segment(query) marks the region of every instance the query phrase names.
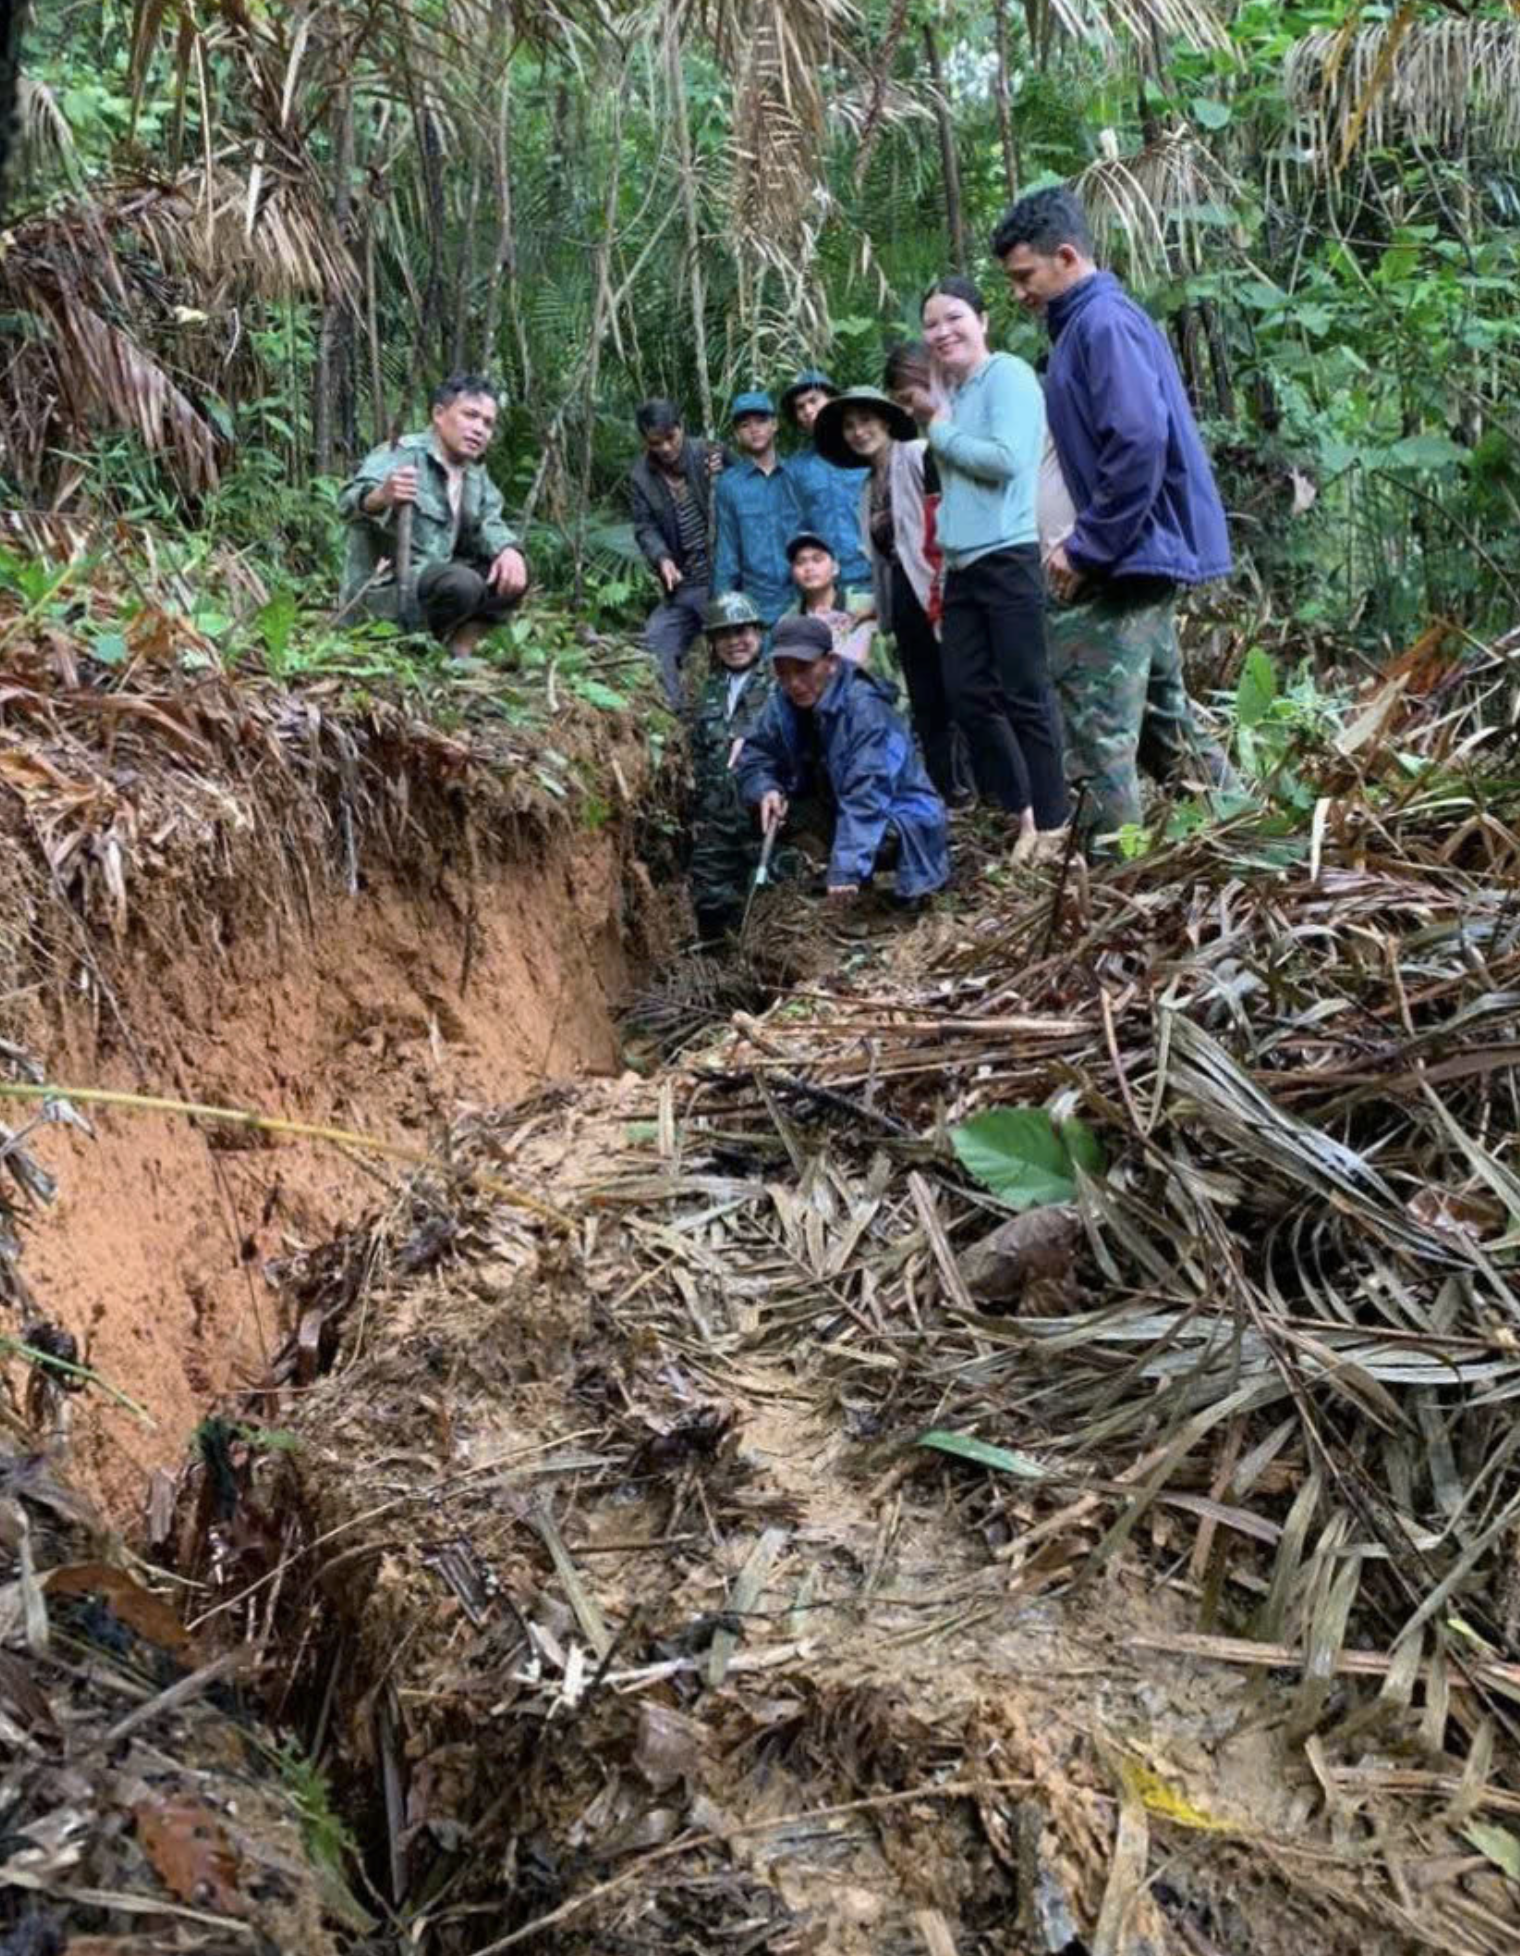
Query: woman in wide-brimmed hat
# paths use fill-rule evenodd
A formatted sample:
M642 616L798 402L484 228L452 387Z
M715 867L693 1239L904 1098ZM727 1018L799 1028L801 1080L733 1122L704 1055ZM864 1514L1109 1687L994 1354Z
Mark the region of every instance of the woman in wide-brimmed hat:
M870 563L879 625L893 634L927 771L941 797L954 804L966 799L958 784L951 719L944 684L937 633L939 557L934 540L932 491L926 491L924 441L918 438L913 417L886 392L859 386L836 396L819 411L813 431L817 453L840 466L867 464L870 470L860 501L861 540Z

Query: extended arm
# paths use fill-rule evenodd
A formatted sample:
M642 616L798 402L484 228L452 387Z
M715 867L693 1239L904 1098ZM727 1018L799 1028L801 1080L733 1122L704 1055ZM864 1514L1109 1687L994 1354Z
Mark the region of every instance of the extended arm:
M521 550L520 541L504 520L504 504L500 490L488 475L484 475L478 520L477 533L483 556L494 561L506 549Z
M629 502L636 542L649 565L658 572L660 561L671 558L671 549L660 524L657 509L637 473L629 477Z
M783 718L783 701L773 694L752 731L745 736L737 759L736 772L739 790L744 802L757 806L769 791L790 796L796 789L796 772Z

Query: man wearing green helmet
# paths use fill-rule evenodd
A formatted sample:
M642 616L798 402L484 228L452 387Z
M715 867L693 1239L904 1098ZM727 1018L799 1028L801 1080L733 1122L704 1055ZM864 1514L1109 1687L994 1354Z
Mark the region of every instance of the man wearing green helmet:
M739 752L775 688L773 674L760 658L762 635L761 616L749 596L734 590L710 600L703 618L713 669L699 696L692 725L691 748L695 787L694 842L688 880L700 935L705 942L717 940L739 919L761 848L750 813L738 794L736 768Z

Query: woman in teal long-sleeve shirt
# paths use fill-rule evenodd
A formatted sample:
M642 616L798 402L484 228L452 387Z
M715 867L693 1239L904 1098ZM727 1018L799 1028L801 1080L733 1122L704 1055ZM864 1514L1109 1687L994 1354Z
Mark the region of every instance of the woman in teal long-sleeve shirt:
M1020 820L1015 860L1045 853L1068 818L1060 720L1046 655L1045 610L1035 503L1046 428L1039 380L1024 361L989 348L986 307L971 281L953 276L936 281L923 302L923 326L935 368L928 387L917 390L914 405L937 463L942 490L937 533L946 564L941 638L946 690L953 716L966 734L981 795Z

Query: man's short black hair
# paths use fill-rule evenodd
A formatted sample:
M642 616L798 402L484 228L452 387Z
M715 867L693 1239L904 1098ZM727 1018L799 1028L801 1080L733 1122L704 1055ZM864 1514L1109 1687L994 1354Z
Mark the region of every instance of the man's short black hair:
M1065 186L1053 186L1032 192L1016 201L1001 219L992 236L991 253L1000 263L1015 246L1024 245L1039 256L1050 257L1065 243L1089 259L1095 254L1092 233L1082 206L1075 194Z
M667 399L658 397L646 400L637 409L635 415L636 426L641 437L665 434L683 425L681 413L674 403Z
M498 390L494 382L482 375L471 373L454 373L435 387L430 398L430 409L446 408L458 398L483 396L499 403Z

